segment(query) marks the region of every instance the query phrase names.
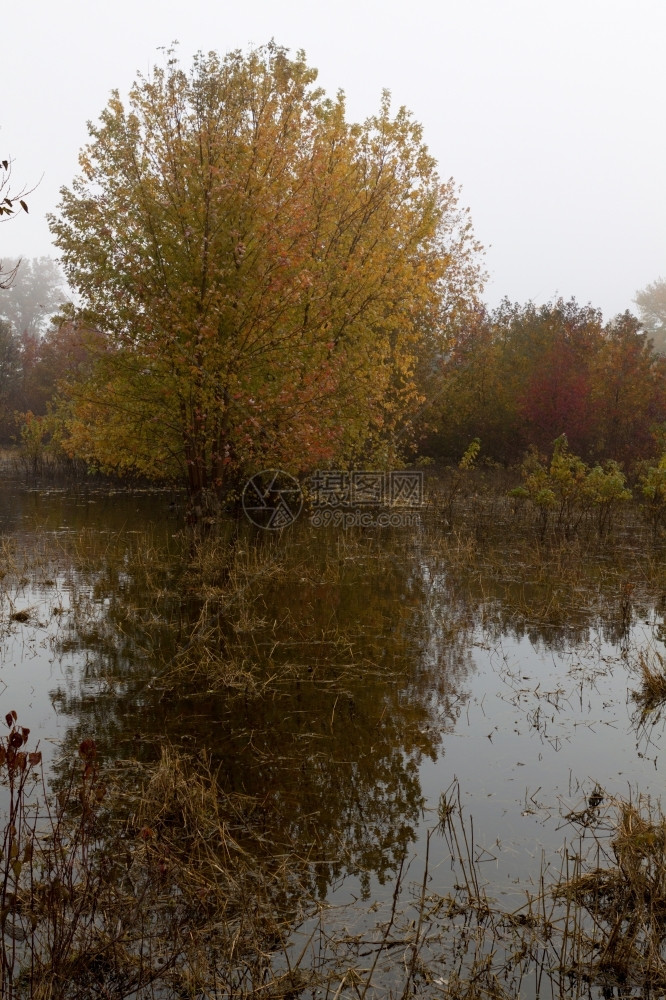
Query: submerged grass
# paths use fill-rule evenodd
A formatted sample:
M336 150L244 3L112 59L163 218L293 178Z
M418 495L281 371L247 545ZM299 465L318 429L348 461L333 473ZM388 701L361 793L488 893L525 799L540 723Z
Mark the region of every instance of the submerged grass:
M438 906L450 921L447 929L440 928L439 947L443 947L448 996L516 997L525 995L575 998L598 997L661 996L666 988L666 819L658 804L640 796L637 800L609 799L597 788L584 807L566 818L580 831L562 845L560 870L544 860L537 886L525 891L526 903L509 912L486 894L475 854L471 819L464 819L458 786L453 786L440 800L440 831L447 838L458 877L453 893L439 897Z
M569 932L558 955L560 971L581 983L592 982L606 988L638 989L660 995L666 988L666 821L659 805L642 796L635 802L620 799L612 801L605 817L610 826L610 834L603 837L596 833L585 854L576 856L574 870L565 874L552 890L554 899L565 902L569 919Z
M434 893L427 851L420 880L410 882L407 854L399 863L390 900L367 907L329 907L313 898L307 879L308 861L297 842L277 855L252 823L253 799L226 794L207 756L186 757L165 743L154 766L128 761L103 769L92 740L78 747L77 761L62 762L50 807L37 753L24 750L30 734L12 716L0 756L3 781L10 786L12 809L5 828L0 874L3 887L0 915L3 998L62 998L282 998L433 998L513 1000L523 996L583 997L660 996L666 988L666 820L657 803L606 798L599 788L582 809L566 817L575 830L572 839L563 843L559 870L544 862L540 878L520 906L508 909L490 895L483 876L471 817L465 815L457 782L442 795L436 832L448 843L453 874L450 892Z

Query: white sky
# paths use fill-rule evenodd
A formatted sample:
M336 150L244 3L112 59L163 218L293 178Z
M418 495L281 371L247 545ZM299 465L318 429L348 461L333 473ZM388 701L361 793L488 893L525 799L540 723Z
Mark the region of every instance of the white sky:
M87 137L86 120L97 119L114 87L125 96L138 71L146 73L163 58L158 48L178 39L181 60L187 68L194 51L243 49L272 39L292 49L305 49L309 64L319 69L319 81L331 95L341 88L347 93L349 118L361 119L377 110L382 88L390 88L395 106L405 104L424 125L424 138L437 160L442 178L453 176L462 187L462 202L471 207L476 235L487 246L487 301L493 306L505 295L514 301L540 303L560 295L602 307L606 318L630 307L636 290L666 273L666 3L662 0L432 0L339 0L335 3L299 0L59 0L24 0L5 21L2 52L3 106L0 115L0 158L12 157L15 181L42 182L30 198L30 214L0 226L0 257L55 255L44 215L56 207L60 185L69 185L77 169L77 154Z

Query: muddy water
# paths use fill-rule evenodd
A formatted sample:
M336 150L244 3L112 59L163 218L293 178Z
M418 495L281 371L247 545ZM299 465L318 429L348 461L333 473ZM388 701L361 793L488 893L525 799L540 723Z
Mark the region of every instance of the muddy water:
M356 533L294 525L293 536L269 541L277 558L285 558L284 573L251 573L236 604L213 589L206 603L187 582L174 584L183 550L181 514L170 493L120 493L22 485L6 479L0 487L0 533L6 545L0 614L0 710L15 709L51 759L91 735L105 756L156 758L164 738L189 752L206 751L215 761L226 789L255 797L254 819L276 853L297 842L308 864L317 896L335 903L387 897L401 858L411 859L410 879L421 879L427 831L436 826L439 797L453 787L473 825L472 853L490 893L518 906L545 866L557 866L572 830L570 817L586 808L591 795L660 795L663 777L663 725L659 712L642 721L631 692L638 687L637 651L664 652L663 597L644 575L641 601L619 610L618 583L629 571L609 575L608 552L589 562L589 581L576 596L566 581L551 590L559 606L530 597L516 567L487 570L487 559L452 565L429 529ZM205 609L215 655L230 658L262 679L258 687L164 683L165 668L190 647L201 658L203 639L192 647L192 637ZM434 892L448 891L459 876L445 838L434 834L430 842L429 885ZM270 545L263 532L231 521L224 531L241 555ZM155 565L150 574L136 569L139 550Z

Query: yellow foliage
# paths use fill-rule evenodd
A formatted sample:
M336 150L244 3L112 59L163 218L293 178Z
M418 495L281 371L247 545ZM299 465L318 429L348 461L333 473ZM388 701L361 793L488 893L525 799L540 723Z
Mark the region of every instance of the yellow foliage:
M174 61L133 85L128 107L114 94L80 159L83 173L63 195L59 217L50 220L69 280L84 301L86 317L105 333L107 344L96 372L81 385L71 384L70 451L108 468L135 469L152 476L186 471L191 491L221 489L232 471L277 461L293 471L387 451L408 409L420 400L414 369L423 353L443 347L447 324L479 289L478 252L467 213L458 209L455 185L440 182L418 125L404 108L393 115L385 93L378 114L361 125L346 122L344 97L326 98L301 54L291 61L284 50L272 44L248 54L198 55L189 76Z

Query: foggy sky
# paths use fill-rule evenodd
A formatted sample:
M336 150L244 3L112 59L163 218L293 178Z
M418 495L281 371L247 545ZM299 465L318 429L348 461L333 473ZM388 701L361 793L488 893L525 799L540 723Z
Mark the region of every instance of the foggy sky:
M119 0L102 4L23 0L3 29L3 106L0 116L0 158L13 158L14 182L40 183L29 199L31 214L0 225L0 257L55 255L44 215L57 207L59 187L72 184L79 150L87 140L86 120L97 120L115 87L124 98L137 74L165 60L159 49L177 39L184 68L197 50L224 52L270 41L306 52L309 65L319 68L319 82L332 96L340 88L347 93L349 119L361 119L377 111L382 88L390 89L394 106L406 105L424 126L424 138L438 162L442 179L452 176L462 187L462 203L470 206L476 235L486 247L486 300L493 306L506 295L513 301L542 303L559 295L601 307L606 318L633 306L635 291L666 273L666 58L666 4L661 0L565 0L547 4L540 0L411 0L337 0L255 0L242 4L219 0Z

